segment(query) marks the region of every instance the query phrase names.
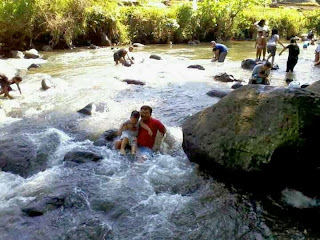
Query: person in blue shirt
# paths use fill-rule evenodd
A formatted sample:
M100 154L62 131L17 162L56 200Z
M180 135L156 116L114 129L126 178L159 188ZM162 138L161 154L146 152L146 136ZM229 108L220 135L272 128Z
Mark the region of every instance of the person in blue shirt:
M214 59L213 57L212 62L216 61L220 62L224 62L225 59L228 53L228 49L225 45L216 43L215 41L211 41L211 45L213 49L214 55Z
M253 70L251 78L249 81L249 84L257 84L270 85L270 82L268 78L270 74L270 71L272 67L272 64L269 62L264 62L266 63L256 65Z

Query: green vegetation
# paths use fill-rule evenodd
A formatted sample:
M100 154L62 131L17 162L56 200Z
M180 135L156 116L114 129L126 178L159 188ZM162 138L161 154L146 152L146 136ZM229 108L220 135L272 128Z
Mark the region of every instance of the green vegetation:
M320 22L319 11L303 11L295 9L263 7L266 1L262 0L204 0L198 3L198 8L194 9L191 2L176 2L170 7L161 8L148 6L146 0L137 1L138 6L126 6L118 1L106 0L0 0L0 41L2 45L2 50L9 49L23 50L34 45L38 48L44 45L50 45L54 48L65 48L74 45L87 45L91 43L102 45L101 34L105 33L112 42L121 43L138 42L147 43L186 42L190 40L198 40L207 41L218 38L225 40L232 39L242 39L255 38L253 23L263 18L267 19L271 28L278 28L281 36L287 38L304 33L310 28L314 28L320 33Z

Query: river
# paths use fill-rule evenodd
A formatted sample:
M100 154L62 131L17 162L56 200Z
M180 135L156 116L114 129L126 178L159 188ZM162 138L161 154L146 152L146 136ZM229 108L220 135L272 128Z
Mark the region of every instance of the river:
M0 99L0 143L10 142L14 151L25 143L32 147L37 157L46 163L46 169L27 178L7 172L0 172L0 239L122 239L310 239L309 230L296 226L289 221L269 215L261 203L249 194L242 195L232 190L199 170L197 165L188 160L181 147L182 141L181 125L186 117L214 104L220 100L206 95L210 89L229 90L233 83L221 83L213 80L214 75L225 72L247 82L252 72L240 68L242 59L255 57L254 42L231 42L226 44L230 51L224 63L211 63L212 51L209 44L193 45L153 45L135 49L131 54L135 59L135 64L130 67L114 66L112 49L104 48L94 50L80 49L65 51L42 52L44 60L0 60L0 71L12 77L17 69L26 69L32 62L41 63L41 68L28 70L21 85L22 95L17 91L13 91L14 100ZM161 120L168 129L168 137L158 153L147 161L140 163L129 157L120 156L117 150L102 146L96 146L92 143L106 130L119 127L120 123L128 119L132 110L139 110L142 105L153 106L153 116ZM313 66L315 45L303 50L300 45L300 58L293 76L298 84L311 83L319 80L320 68ZM20 210L31 202L44 196L61 195L65 196L63 206L47 211L43 216L29 217ZM63 161L65 154L75 150L92 150L104 156L101 161L82 164L69 164ZM275 57L280 69L271 73L271 84L277 86L287 86L285 79L285 67L288 51ZM91 102L101 103L105 108L87 117L76 112ZM132 79L146 82L144 86L125 84L123 79ZM50 82L51 88L46 91L40 90L42 78ZM201 64L205 71L186 68L192 64ZM150 54L156 54L162 57L160 61L149 58Z

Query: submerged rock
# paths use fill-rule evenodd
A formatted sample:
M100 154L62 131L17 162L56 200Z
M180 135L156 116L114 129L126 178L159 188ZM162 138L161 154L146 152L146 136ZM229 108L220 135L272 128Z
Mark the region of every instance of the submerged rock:
M40 216L46 213L46 212L54 210L63 206L64 205L65 197L63 196L45 196L33 201L22 208L21 210L30 217L33 217Z
M228 92L221 90L211 90L205 94L207 94L207 95L211 97L215 97L222 98L226 96L229 92Z
M103 146L107 145L117 137L117 133L118 129L114 128L112 129L110 129L104 132L94 143L95 146ZM111 147L111 144L110 145Z
M94 162L101 160L103 157L99 154L94 152L86 151L76 151L74 152L69 152L65 155L64 160L65 161L71 161L77 163L84 163L93 161Z
M203 66L199 65L191 65L186 68L195 68L201 70L205 70L205 68Z
M230 87L233 89L237 89L243 86L243 84L242 84L238 82L238 83L235 84Z
M191 161L195 161L215 175L237 184L245 182L245 186L251 186L264 192L269 188L277 189L282 186L296 187L320 194L319 188L314 187L314 183L320 181L318 171L320 164L319 158L312 157L318 155L318 140L320 133L320 95L301 89L278 88L259 85L248 85L235 90L222 99L216 104L188 118L183 125L183 148Z
M97 103L90 103L87 105L82 109L78 110L78 112L86 115L92 115L94 111L95 112L102 112L100 113L108 111L107 103L103 102L99 102Z

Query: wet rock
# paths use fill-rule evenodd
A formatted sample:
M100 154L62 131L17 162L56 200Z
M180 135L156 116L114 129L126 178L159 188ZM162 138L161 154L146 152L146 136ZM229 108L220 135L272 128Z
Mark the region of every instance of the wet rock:
M103 46L111 46L112 44L112 42L111 42L106 34L102 32L101 34L100 32L100 42L102 43L99 43Z
M65 155L64 160L65 161L69 161L77 163L84 163L93 161L94 162L101 160L103 157L99 154L94 152L84 151L77 151L75 152L69 152Z
M205 68L203 66L199 65L191 65L186 68L195 68L201 70L205 70Z
M40 65L38 64L32 64L26 69L30 70L28 69L36 68L40 68Z
M107 112L108 110L107 103L103 102L99 102L97 103L91 103L87 105L82 109L78 110L78 112L86 115L91 115L95 112L102 112L100 113Z
M253 70L253 69L257 64L257 62L253 59L246 59L242 61L241 66L243 69L252 70Z
M305 88L308 89L306 90L312 91L316 93L319 93L320 95L320 81L317 81L313 83L309 86Z
M98 49L100 47L95 46L97 45L91 44L89 47L89 49Z
M200 41L198 40L192 40L188 41L188 44L191 45L196 45L200 44Z
M25 58L28 59L32 58L33 59L39 58L40 56L37 50L35 49L32 49L25 51Z
M30 217L33 217L40 216L46 213L46 212L54 210L59 208L63 206L64 205L65 197L63 196L45 196L47 197L42 197L28 204L21 209L22 211Z
M145 45L140 43L133 43L132 46L135 47L145 47Z
M45 45L42 47L42 51L53 51L52 47L49 45Z
M46 79L42 79L41 84L41 88L42 90L46 90L50 88L50 86L48 86Z
M183 148L190 160L196 162L216 176L226 181L230 181L235 184L242 184L260 191L276 190L285 186L307 190L314 194L320 194L319 188L314 187L314 183L320 181L318 171L320 160L311 156L317 156L318 142L320 131L320 95L303 89L292 89L258 85L247 85L233 91L214 105L188 118L183 125Z
M157 60L161 60L161 57L157 55L150 55L150 58L153 59Z
M230 87L233 89L237 89L243 86L243 84L242 84L238 82L239 83L236 83Z
M115 239L115 237L112 233L112 227L107 224L106 222L101 220L97 217L92 217L94 218L87 219L82 222L78 223L78 225L70 229L58 237L57 239L80 239L78 240L87 239L98 240L111 239ZM87 215L90 216L90 214Z
M132 64L127 61L126 60L123 64L123 66L127 67L131 67Z
M20 51L13 50L9 52L11 53L8 55L12 58L17 58L21 59L24 58L24 54Z
M271 69L272 70L278 70L279 68L280 67L276 64L275 63Z
M24 138L18 137L16 136L9 139L0 139L0 167L3 171L12 173L17 174L23 177L27 177L31 175L40 171L45 170L46 166L46 162L37 162L37 155L36 146L31 142Z
M127 84L141 85L145 85L145 83L141 81L129 79L125 79L121 81L128 83Z
M232 76L234 75L230 75L226 73L222 73L220 74L219 74L215 76L214 77L215 80L218 81L223 82L227 82L240 81L236 79Z
M110 129L104 132L94 143L95 146L103 146L107 145L117 137L117 133L118 129L114 128L112 129ZM110 145L111 147L111 144Z
M224 91L220 90L211 90L205 94L207 94L207 95L211 97L215 97L222 98L226 96L229 92Z
M311 85L307 83L305 84L303 84L299 87L302 88L306 88Z

